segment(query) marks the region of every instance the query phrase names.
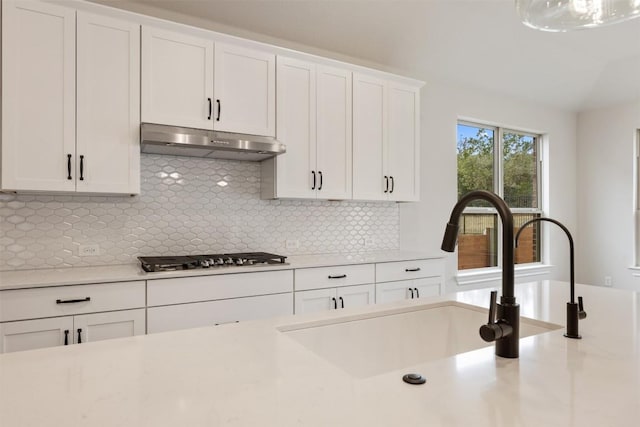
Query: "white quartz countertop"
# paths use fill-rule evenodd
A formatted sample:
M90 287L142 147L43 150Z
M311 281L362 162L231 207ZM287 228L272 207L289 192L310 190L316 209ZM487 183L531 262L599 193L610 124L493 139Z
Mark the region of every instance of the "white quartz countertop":
M243 273L289 269L342 265L387 262L435 258L442 258L441 254L431 254L424 252L398 251L361 252L360 253L293 256L287 258L287 263L280 265L275 264L238 267L231 267L146 273L142 270L139 263L122 265L66 268L7 271L0 271L0 290L53 286L130 281L208 275Z
M577 295L583 295L588 318L580 322L581 341L563 338L563 329L521 339L519 359L496 358L493 346L364 378L349 374L320 357L276 328L299 322L357 315L390 309L390 305L371 306L363 309L288 317L0 355L0 427L85 426L271 426L276 427L299 426L533 426L636 426L640 417L640 326L639 295L633 292L578 285ZM523 316L565 325L565 308L569 293L566 282L544 282L517 285L516 294ZM447 299L487 307L490 289L482 289L437 298L396 302L393 307L417 306ZM419 372L427 378L427 383L418 387L403 383L400 376L408 372ZM429 342L429 336L415 338Z

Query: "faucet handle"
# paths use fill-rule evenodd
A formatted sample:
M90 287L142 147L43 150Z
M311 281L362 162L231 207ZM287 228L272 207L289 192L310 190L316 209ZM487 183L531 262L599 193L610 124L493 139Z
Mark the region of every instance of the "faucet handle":
M488 324L490 325L495 323L496 321L497 295L497 291L491 291L490 298L490 303L488 315Z
M583 319L587 317L587 313L584 310L583 300L582 296L579 296L578 299L578 315L579 319Z

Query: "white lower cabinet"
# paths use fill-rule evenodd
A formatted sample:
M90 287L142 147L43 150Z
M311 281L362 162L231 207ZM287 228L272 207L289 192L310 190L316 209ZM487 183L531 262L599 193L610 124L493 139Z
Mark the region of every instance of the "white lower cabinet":
M390 282L376 283L376 303L385 303L408 299L414 299L426 297L436 296L440 295L442 283L442 277L436 277L424 278Z
M81 315L0 323L0 353L5 353L80 343L145 334L145 309L140 309Z
M292 305L293 293L278 294L229 299L149 308L147 312L148 326L148 333L155 333L181 329L219 325L293 314Z
M349 286L334 288L327 288L295 292L295 314L325 311L336 309L359 307L375 303L375 284L364 284L366 285Z

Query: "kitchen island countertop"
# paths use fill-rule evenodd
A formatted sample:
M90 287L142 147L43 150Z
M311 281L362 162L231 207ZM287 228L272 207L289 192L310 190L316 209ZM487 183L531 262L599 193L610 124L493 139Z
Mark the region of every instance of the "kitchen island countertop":
M357 378L341 370L278 330L278 326L350 316L364 316L373 312L420 305L447 299L487 307L490 289L474 290L446 296L336 312L294 316L215 327L209 327L62 347L0 355L0 427L87 426L272 426L276 427L297 426L621 426L635 425L640 417L640 298L634 292L579 285L576 293L583 296L588 317L580 322L581 341L563 338L563 329L521 339L519 359L496 358L493 346L364 378ZM568 288L567 283L547 281L517 285L516 294L523 316L564 325ZM400 379L406 372L419 372L427 378L427 384L412 387Z

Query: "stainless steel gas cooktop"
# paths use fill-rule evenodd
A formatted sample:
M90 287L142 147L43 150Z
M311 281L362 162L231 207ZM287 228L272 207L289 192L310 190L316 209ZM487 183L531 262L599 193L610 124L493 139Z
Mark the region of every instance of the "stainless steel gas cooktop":
M272 264L284 264L287 257L263 252L250 252L248 253L239 253L181 256L162 256L138 257L141 263L142 269L147 272L182 270L210 268L221 268L227 266L246 266Z

